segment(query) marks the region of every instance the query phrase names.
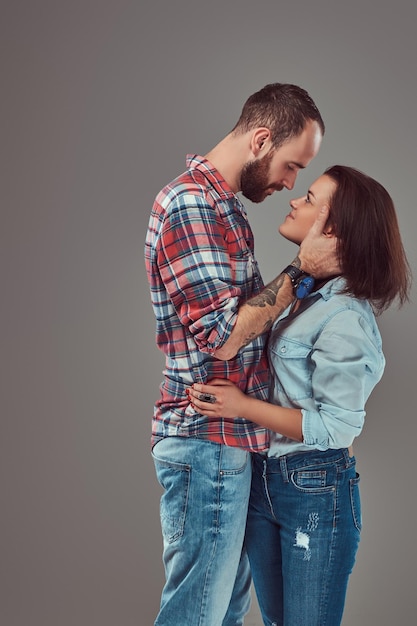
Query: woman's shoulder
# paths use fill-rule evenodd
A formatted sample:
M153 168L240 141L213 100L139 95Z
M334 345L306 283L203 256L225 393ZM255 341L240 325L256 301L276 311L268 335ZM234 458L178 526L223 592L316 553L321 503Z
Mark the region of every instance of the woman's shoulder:
M322 297L323 301L329 303L329 308L338 308L348 310L354 310L367 316L374 316L373 308L369 300L358 298L346 290L346 280L342 277L337 277L328 281L319 291Z

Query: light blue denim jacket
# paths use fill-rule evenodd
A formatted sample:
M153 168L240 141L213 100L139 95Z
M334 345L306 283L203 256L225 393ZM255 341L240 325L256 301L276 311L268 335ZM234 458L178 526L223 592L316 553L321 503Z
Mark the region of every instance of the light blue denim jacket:
M375 386L382 377L385 365L381 337L371 306L366 300L360 300L339 291L346 285L344 279L339 277L329 281L321 288L303 300L294 314L289 307L277 320L271 330L268 349L271 372L270 402L286 407L301 408L302 414L303 444L273 432L268 456L276 457L296 452L344 448L350 446L363 428L366 402Z

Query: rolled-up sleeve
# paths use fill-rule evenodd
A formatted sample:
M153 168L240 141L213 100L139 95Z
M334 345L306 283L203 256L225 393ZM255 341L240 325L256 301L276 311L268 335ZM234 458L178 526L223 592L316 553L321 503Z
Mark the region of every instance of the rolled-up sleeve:
M212 354L227 341L236 321L238 304L245 282L240 283L236 273L235 263L228 245L225 225L213 207L201 197L187 193L177 197L169 213L165 218L157 246L157 261L160 273L171 302L181 323L192 335L195 343L200 351Z
M320 449L348 447L362 431L365 415L365 405L372 391L381 378L384 370L385 362L380 343L373 334L368 322L359 312L344 309L328 320L315 342L311 356L313 366L312 371L312 388L314 392L315 410L302 409L302 424L304 444Z

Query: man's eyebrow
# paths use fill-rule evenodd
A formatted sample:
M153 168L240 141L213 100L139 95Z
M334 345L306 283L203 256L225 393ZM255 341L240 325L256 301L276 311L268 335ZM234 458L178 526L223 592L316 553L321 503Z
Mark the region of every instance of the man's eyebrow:
M290 162L298 168L301 169L305 169L306 166L301 163L294 161Z

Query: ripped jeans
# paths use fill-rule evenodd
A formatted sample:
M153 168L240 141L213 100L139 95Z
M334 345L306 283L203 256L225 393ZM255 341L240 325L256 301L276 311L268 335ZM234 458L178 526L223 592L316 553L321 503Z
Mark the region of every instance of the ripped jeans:
M265 626L337 626L341 624L349 576L353 567L360 537L361 519L359 480L354 457L350 457L347 449L298 453L278 458L268 458L258 454L253 454L253 476L245 540L255 588Z

